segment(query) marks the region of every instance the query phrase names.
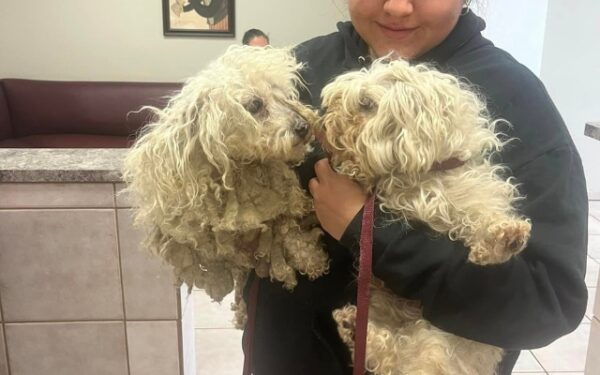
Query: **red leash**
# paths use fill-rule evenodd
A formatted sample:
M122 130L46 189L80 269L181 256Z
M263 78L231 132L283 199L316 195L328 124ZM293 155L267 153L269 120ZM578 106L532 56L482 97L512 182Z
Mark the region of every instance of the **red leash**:
M373 221L374 223L374 196L370 196L367 200L364 205L360 241L360 247L359 268L357 298L357 312L356 321L353 375L365 375L366 344L368 317L369 296L372 271Z
M253 352L252 352L254 337L254 332L256 317L256 311L259 288L260 281L258 276L255 274L250 288L247 307L247 315L248 313L246 334L242 343L245 355L244 358L243 375L252 375L252 364Z

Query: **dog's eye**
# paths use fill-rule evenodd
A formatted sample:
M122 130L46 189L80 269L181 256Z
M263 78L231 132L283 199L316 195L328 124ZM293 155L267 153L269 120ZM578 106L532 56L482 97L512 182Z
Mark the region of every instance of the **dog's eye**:
M359 107L361 111L362 112L369 113L376 109L376 104L372 99L367 97L364 97L360 99L359 103Z
M264 105L263 101L259 98L254 98L244 106L246 110L250 113L254 115L258 113L262 110Z

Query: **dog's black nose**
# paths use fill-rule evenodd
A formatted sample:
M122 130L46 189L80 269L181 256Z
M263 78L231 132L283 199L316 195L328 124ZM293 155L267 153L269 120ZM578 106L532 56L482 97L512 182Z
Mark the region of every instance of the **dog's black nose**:
M296 135L301 138L305 138L307 135L309 131L309 126L307 122L301 119L299 119L294 123L293 128L293 130Z

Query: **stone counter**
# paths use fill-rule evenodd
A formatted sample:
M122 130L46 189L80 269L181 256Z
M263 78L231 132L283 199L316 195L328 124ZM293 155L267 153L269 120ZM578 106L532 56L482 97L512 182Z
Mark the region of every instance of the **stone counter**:
M600 122L591 122L586 124L584 132L585 135L595 139L600 140Z
M193 309L181 310L181 290L174 286L171 270L140 247L141 234L132 224L130 205L125 196L117 194L124 186L120 181L120 169L126 149L0 149L0 374L123 375L171 375L194 374L193 325Z
M108 182L113 183L122 181L120 170L123 159L127 150L123 149L0 149L0 182L20 182L24 183L43 182L77 183L82 182Z

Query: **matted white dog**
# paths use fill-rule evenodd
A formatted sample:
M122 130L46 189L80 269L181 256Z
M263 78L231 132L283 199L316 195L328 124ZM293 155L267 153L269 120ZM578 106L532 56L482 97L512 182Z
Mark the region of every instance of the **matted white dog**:
M523 249L529 237L531 223L516 212L514 205L519 196L514 184L502 177L503 167L491 163L490 155L504 146L495 133L496 122L491 120L481 100L456 78L423 65L411 66L405 61L386 61L378 60L367 70L345 73L323 89L323 104L326 110L320 125L325 146L331 154L331 163L338 172L354 179L375 196L380 209L397 220L404 220L408 223L423 223L433 230L454 240L463 241L470 251L468 260L482 266L504 262ZM500 348L461 338L436 328L423 318L419 302L401 299L386 288L381 280L374 279L369 309L366 368L374 374L430 375L434 374L493 375L503 354ZM350 305L333 312L340 334L345 343L353 350L356 307Z
M297 73L301 66L287 49L234 46L196 76L187 81L180 93L173 97L164 110L154 109L156 121L146 127L126 158L124 176L134 201L136 222L144 227L147 233L145 244L174 267L177 280L204 290L215 300L219 301L235 287L237 308L237 325L244 325L245 308L240 303L241 293L248 271L254 268L259 276L282 282L286 288L292 289L296 284L296 270L314 280L328 271L329 261L320 244L321 231L313 224L306 224L304 219L312 213L312 202L300 188L293 166L303 160L312 136L311 126L318 116L299 102L296 87L300 83Z

